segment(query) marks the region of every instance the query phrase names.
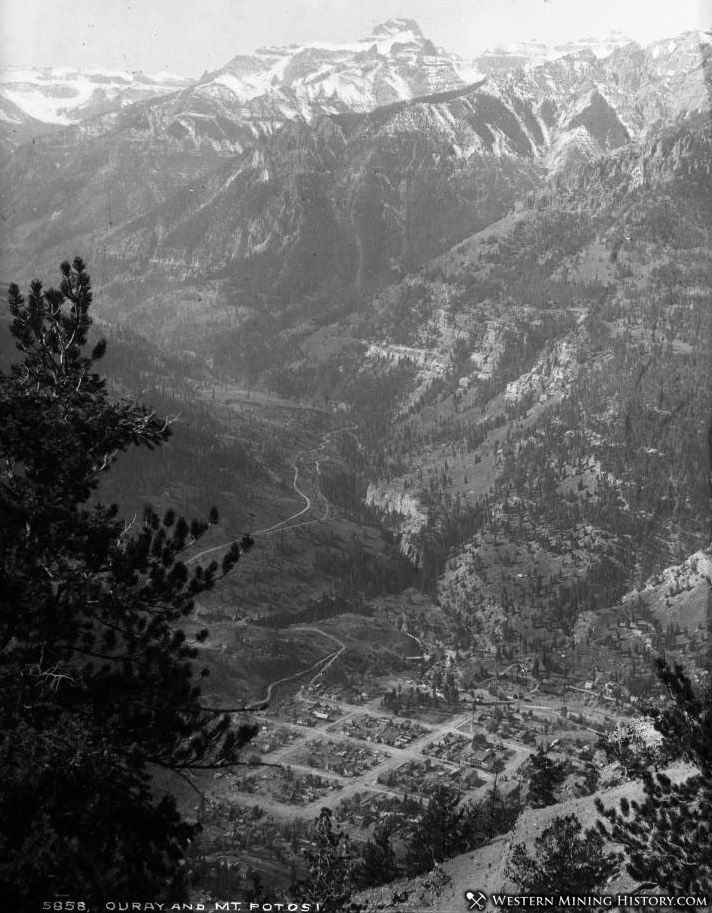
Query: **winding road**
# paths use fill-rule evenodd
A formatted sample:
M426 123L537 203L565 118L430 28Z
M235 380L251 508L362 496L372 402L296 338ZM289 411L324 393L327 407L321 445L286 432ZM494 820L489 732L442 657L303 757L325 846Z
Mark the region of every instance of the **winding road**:
M317 660L312 666L293 674L274 681L268 685L266 695L264 699L246 704L244 709L250 711L258 711L266 708L270 702L273 689L279 685L299 678L316 669L318 670L314 676L306 685L307 688L322 675L343 652L346 648L345 644L336 637L318 628L303 626L294 626L291 631L308 631L315 632L339 644L339 649ZM298 692L298 697L303 697L302 693L304 686Z
M320 464L330 458L324 452L333 435L340 433L352 433L359 427L355 423L326 433L319 445L299 452L293 465L294 473L292 486L297 495L304 500L304 505L301 509L268 527L250 532L251 536L268 536L278 531L299 528L326 520L329 515L330 504L319 488L319 494L324 502L324 514L320 517L296 523L292 523L312 510L313 504L312 498L298 486L299 460L315 450L318 455L313 461L317 478L321 475ZM302 626L294 626L291 630L314 632L337 643L338 649L321 658L308 668L269 683L265 697L245 704L244 710L257 711L265 709L271 700L273 690L280 685L295 680L316 670L316 674L298 692L299 697L303 698L304 687L310 687L337 660L346 649L346 645L337 637L316 627ZM240 541L241 536L203 549L187 560L185 564L190 564L208 555L229 547Z
M287 526L291 521L299 519L311 510L313 503L311 497L298 487L299 469L298 462L304 455L314 451L323 451L328 445L332 436L339 433L351 433L357 429L359 425L353 424L327 432L319 445L300 452L293 465L294 473L292 486L297 495L305 501L304 505L300 510L268 527L250 532L251 536L266 536L285 529L294 529L325 521L329 517L330 503L319 489L319 495L323 499L325 507L323 516ZM242 537L237 537L203 549L186 560L185 564L190 564L214 552L227 548L240 541ZM313 460L317 477L321 475L320 464L330 458L325 455Z

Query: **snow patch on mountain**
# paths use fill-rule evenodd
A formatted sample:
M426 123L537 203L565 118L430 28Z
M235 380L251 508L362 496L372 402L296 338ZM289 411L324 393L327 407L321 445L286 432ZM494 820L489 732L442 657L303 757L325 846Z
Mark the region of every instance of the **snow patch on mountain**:
M357 41L340 44L317 42L306 45L261 48L252 55L239 55L219 70L204 75L193 91L200 95L216 82L234 94L236 103L265 103L273 106L277 98L287 99L308 119L319 113L336 113L347 110L362 111L428 94L465 86L470 80L470 67L466 63L461 73L459 58L435 47L413 20L396 18L376 27L371 34Z
M631 39L619 31L615 31L602 38L593 37L555 45L551 45L534 40L508 44L487 49L473 61L473 67L482 73L489 74L506 72L519 68L530 68L571 55L579 54L583 51L589 52L599 59L607 58L615 49L633 43Z
M38 68L12 67L0 71L0 95L15 105L28 116L45 123L67 125L77 122L88 114L103 113L123 107L136 101L169 94L187 85L186 81L177 76L165 73L154 75L124 71L78 70L67 68Z

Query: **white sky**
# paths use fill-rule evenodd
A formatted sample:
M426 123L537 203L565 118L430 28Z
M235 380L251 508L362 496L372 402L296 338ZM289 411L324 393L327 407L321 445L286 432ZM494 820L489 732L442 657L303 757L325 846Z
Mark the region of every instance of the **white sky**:
M616 29L643 43L695 28L712 28L712 0L0 0L0 65L41 65L172 72L190 77L223 65L232 57L264 45L326 41L347 41L367 35L375 24L395 16L414 18L435 43L470 59L488 46L534 38L551 43L604 34Z

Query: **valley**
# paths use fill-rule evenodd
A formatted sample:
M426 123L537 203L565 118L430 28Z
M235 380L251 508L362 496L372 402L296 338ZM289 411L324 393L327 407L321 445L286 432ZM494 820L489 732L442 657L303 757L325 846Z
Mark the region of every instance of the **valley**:
M691 32L644 47L624 40L552 50L541 45L492 50L470 64L435 47L412 21L397 19L352 46L265 48L191 82L145 96L109 83L86 110L64 107L25 145L15 135L1 154L3 276L24 282L36 274L51 277L70 247L86 257L97 297L93 334L109 341L105 369L113 397L136 397L172 420L172 439L164 449L121 458L95 494L99 503L118 503L128 532L146 504L202 517L216 504L220 516L181 559L187 568L215 566L246 536L255 540L233 571L199 596L183 627L203 666L202 701L257 730L231 770L161 771L156 781L177 797L181 814L203 826L186 857L195 903L250 896L254 875L282 900L307 874L315 820L325 806L359 853L387 823L397 872L393 886L359 882L361 910L451 910L455 889L512 887L503 865L515 839L531 843L546 817L576 809L592 824L595 796L640 795L640 766L661 758L635 727L649 725L666 693L654 670L656 656L682 665L700 690L710 683L710 417L712 413L712 139L709 114L710 36ZM465 857L412 861L430 798L447 787L488 823ZM542 753L563 771L545 810L537 803L532 774ZM0 96L18 105L25 88L0 82Z

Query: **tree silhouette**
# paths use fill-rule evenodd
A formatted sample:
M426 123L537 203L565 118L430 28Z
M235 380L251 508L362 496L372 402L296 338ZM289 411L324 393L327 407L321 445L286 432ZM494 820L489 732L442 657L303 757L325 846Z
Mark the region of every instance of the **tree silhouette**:
M399 870L391 840L392 826L391 822L387 819L375 825L372 838L363 846L361 864L359 868L359 880L365 887L388 883L398 876Z
M596 804L606 822L598 822L602 832L623 846L628 856L627 867L629 874L641 882L670 894L709 894L712 890L712 688L698 694L681 666L671 667L660 658L657 662L658 675L668 692L670 704L663 709L654 710L656 727L663 737L663 747L669 757L683 759L694 766L694 771L677 783L664 773L644 769L641 774L646 799L641 802L621 800L620 809L605 809L600 799Z
M538 751L530 756L530 760L532 768L529 785L529 795L532 805L538 808L547 806L556 803L556 798L554 792L564 779L564 771L565 765L561 762L554 762L541 746Z
M308 876L292 885L292 891L303 902L320 903L324 909L335 912L358 908L351 905L351 898L356 886L356 875L357 863L355 851L347 835L340 831L334 830L332 812L324 806L315 822L313 832L313 840L314 848L304 853L308 868Z
M600 890L619 867L619 855L605 852L605 840L597 830L591 829L584 833L581 823L575 815L557 816L535 841L535 855L530 857L523 844L517 844L513 849L507 868L507 874L524 894L539 894L586 895Z
M426 871L442 861L468 849L475 843L483 842L475 835L479 827L480 810L470 804L461 805L462 795L457 788L445 785L437 785L434 790L410 837L408 849L408 860L411 870L415 873Z
M197 828L180 817L174 799L156 786L155 772L230 765L255 731L251 726L232 728L228 717L204 709L193 661L198 650L175 625L193 608L193 598L230 570L251 539L229 549L221 564L190 570L181 557L209 524L181 519L169 510L162 519L150 506L136 525L123 523L116 508L92 501L101 476L128 447L157 447L169 438L171 422L128 400L111 401L95 366L107 347L101 340L85 355L90 325L91 285L82 260L61 264L61 286L47 290L35 279L26 301L16 284L10 287L11 330L23 359L0 377L0 712L0 892L8 909L41 909L41 902L63 894L82 899L92 908L107 897L128 896L181 899L185 889L183 853Z

